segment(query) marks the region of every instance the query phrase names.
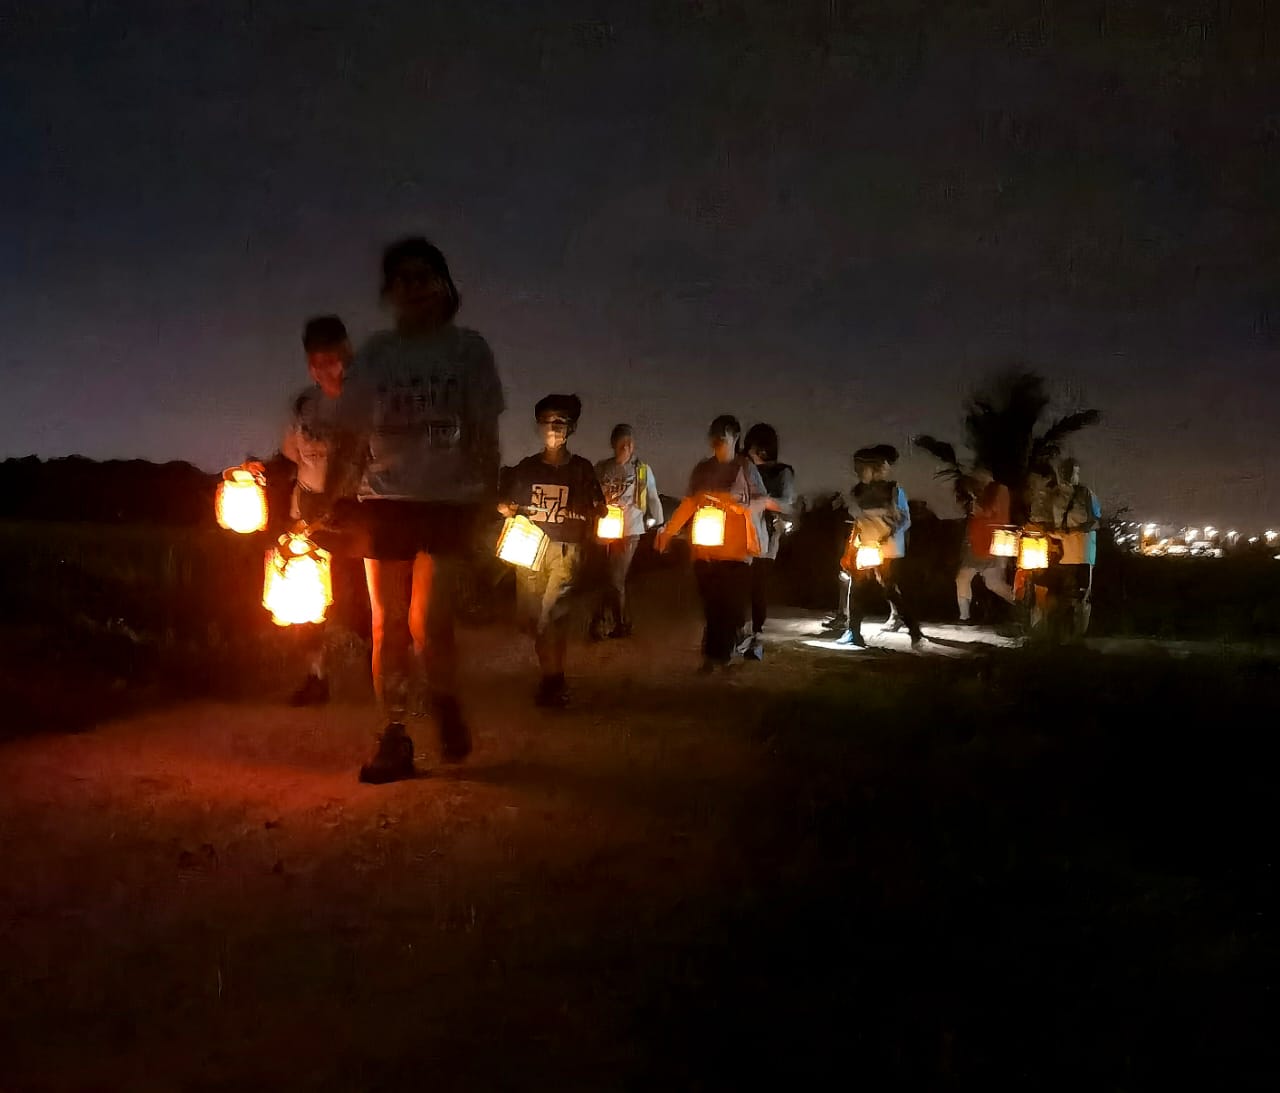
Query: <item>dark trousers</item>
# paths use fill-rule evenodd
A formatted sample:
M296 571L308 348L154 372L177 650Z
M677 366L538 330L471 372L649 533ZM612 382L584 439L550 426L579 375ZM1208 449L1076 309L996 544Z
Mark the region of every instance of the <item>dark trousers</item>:
M639 541L640 536L626 536L621 539L604 544L604 564L599 598L592 622L594 629L602 630L611 614L614 626L624 628L631 625L626 603L626 581Z
M750 565L744 562L698 560L693 564L705 620L702 651L705 659L719 663L729 663L746 622L747 607L750 594Z
M752 634L759 634L763 629L767 619L768 593L774 565L774 559L757 557L750 563L750 586L752 629Z
M900 585L900 571L904 559L889 559L873 569L859 570L853 574L846 592L847 628L857 633L865 616L868 599L883 596L911 635L918 635L920 631L918 622L908 606Z

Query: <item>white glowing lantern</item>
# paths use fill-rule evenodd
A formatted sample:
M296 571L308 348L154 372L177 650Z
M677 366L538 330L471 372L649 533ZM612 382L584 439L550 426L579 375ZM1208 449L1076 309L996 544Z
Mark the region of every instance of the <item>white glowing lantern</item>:
M330 555L303 535L285 534L266 555L263 605L272 615L273 622L279 626L323 622L329 605L333 602Z
M503 561L521 568L533 570L539 569L546 552L548 540L544 532L525 516L517 515L506 520L497 544L497 557Z
M1024 570L1040 570L1048 568L1049 562L1048 556L1049 540L1045 537L1023 536L1020 540L1018 558L1018 568Z
M598 539L602 541L615 541L623 538L624 524L623 512L620 506L609 505L605 516L600 518L597 522L596 534Z
M992 556L1011 558L1017 557L1019 535L1016 530L1005 528L997 528L992 531L992 536L990 552Z
M218 486L215 502L217 522L223 528L243 534L255 533L266 527L268 514L264 479L261 474L242 467L224 470L223 480Z
M883 554L880 544L871 544L867 545L859 543L856 554L856 567L860 570L873 569L883 564Z
M695 513L692 530L692 541L695 546L708 547L718 547L724 545L726 516L725 510L716 506L709 505L699 508Z

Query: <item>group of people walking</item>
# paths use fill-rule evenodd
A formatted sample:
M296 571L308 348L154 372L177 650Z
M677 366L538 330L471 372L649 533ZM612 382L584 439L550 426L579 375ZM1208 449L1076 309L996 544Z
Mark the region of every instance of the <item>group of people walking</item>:
M721 414L708 426L708 456L693 466L684 498L673 514L665 515L652 469L637 456L635 430L619 423L611 433L612 456L593 464L568 448L583 411L577 395L548 394L532 410L542 447L508 468L501 465L498 422L507 406L492 354L482 335L455 323L461 301L443 253L424 238L412 237L388 246L381 262L381 295L395 322L355 352L341 318L323 315L306 323L302 339L312 383L294 399L281 452L298 466L291 515L332 555L363 559L371 613L374 685L386 719L373 757L361 770L361 780L378 783L412 777L414 748L405 728L411 711L433 716L445 761L462 761L471 751L471 735L457 695L456 578L483 526L498 514L532 519L548 539L540 565L517 572L518 616L532 638L540 675L534 698L540 706L562 706L569 700L565 664L572 604L586 590L594 593L589 632L595 640L626 639L632 630L625 583L638 543L651 528L660 553L690 524L695 576L704 612L702 671L715 674L737 658L762 660L770 574L797 497L793 468L779 461L777 431L763 422L744 432L736 417ZM897 450L882 444L856 452L852 544L877 547L876 564L867 567L846 554L847 591L836 624L841 645L863 645L861 627L869 594L877 589L891 604L890 628L905 628L916 645L923 636L900 582L911 518L905 491L891 476ZM1001 496L989 481L975 493L966 560L956 581L961 618L968 618L971 580L978 573L999 596L1014 594L999 577L980 528L1001 518ZM319 634L305 682L293 698L302 705L329 697ZM595 528L612 507L622 511L621 535L606 543L596 542ZM697 526L708 508L719 516L716 536L703 536ZM594 560L599 580L583 581Z

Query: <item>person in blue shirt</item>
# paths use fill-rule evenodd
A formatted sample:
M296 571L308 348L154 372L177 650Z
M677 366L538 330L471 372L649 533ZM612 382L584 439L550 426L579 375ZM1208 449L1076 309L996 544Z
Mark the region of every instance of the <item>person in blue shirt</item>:
M1066 458L1058 465L1058 489L1053 500L1054 529L1051 536L1060 544L1061 554L1055 584L1055 630L1073 640L1081 640L1087 631L1090 619L1093 575L1097 552L1097 530L1101 522L1101 508L1097 496L1080 482L1080 464L1075 458Z
M900 581L901 567L907 550L907 534L911 521L906 491L895 481L890 479L891 467L898 459L898 450L889 444L857 450L853 459L858 480L852 492L854 528L850 541L856 539L864 546L879 545L882 561L877 567L859 570L848 564L845 569L849 578L846 595L847 628L836 643L847 646L866 647L860 631L867 600L873 589L878 589L890 603L890 615L885 630L908 629L913 647L923 641L923 634L903 594Z

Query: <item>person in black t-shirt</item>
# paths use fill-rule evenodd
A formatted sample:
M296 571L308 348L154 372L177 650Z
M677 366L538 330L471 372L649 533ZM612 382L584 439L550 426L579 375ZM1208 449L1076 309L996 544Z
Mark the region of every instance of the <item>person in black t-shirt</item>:
M575 431L581 412L581 400L575 395L549 395L536 403L535 414L544 450L521 461L502 477L500 513L509 517L521 513L538 525L551 541L538 570L519 570L517 608L522 622L533 632L541 679L534 702L543 706L565 706L568 701L565 668L569 616L582 566L583 546L594 532L595 521L608 511L593 465L583 457L569 453L566 440Z

